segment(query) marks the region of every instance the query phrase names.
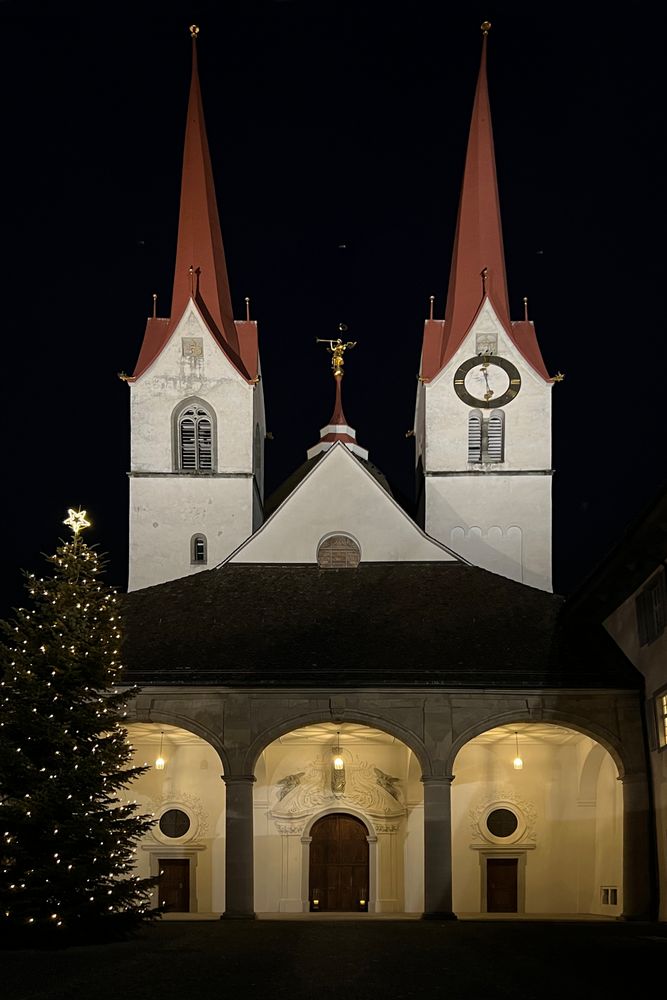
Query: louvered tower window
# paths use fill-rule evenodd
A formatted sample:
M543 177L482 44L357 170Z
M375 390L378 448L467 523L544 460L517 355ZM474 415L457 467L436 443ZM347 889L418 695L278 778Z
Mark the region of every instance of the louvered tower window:
M474 410L469 413L468 424L468 462L480 462L482 450L482 418L481 414L478 410Z
M504 415L502 411L496 411L491 414L488 421L487 462L498 462L504 461Z
M212 471L212 422L209 413L199 405L191 405L186 408L179 417L178 424L179 468L184 471Z

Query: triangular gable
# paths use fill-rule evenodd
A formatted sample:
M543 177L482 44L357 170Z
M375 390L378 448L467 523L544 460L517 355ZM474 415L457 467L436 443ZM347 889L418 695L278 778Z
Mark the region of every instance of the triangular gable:
M333 534L349 535L360 546L362 562L405 562L465 561L441 544L427 536L408 516L354 455L338 441L311 470L264 524L225 561L233 563L316 563L318 546L322 539Z

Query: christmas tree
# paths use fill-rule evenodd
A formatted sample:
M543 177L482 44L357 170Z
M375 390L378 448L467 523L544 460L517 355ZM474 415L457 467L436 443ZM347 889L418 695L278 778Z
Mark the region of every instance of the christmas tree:
M132 751L123 724L125 704L137 691L118 688L121 629L117 594L100 580L104 563L79 535L87 525L86 512L70 510L66 523L74 536L47 559L51 570L42 578L25 573L32 607L17 610L15 621L1 623L0 667L0 939L71 940L91 936L117 936L151 916L150 893L154 881L133 875L136 842L152 826L152 817L136 815L136 805L118 794L147 768L130 766Z

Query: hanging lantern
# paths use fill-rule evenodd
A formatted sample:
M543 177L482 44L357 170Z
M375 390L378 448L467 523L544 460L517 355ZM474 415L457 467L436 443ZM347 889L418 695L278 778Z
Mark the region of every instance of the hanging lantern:
M516 755L513 761L513 766L515 770L521 770L523 767L523 761L521 757L519 752L518 741L518 734L515 730Z
M337 742L332 757L331 785L331 789L335 796L339 797L344 794L346 782L345 769L345 763L341 753L339 733L337 731Z
M156 770L163 770L165 767L165 761L162 755L163 745L163 732L161 731L160 747L158 757L156 758L154 766Z

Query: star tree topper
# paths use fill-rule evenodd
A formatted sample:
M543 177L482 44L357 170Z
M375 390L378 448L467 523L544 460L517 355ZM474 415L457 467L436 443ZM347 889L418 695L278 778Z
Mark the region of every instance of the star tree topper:
M72 508L68 508L68 517L62 522L71 529L75 537L77 537L80 531L90 526L91 522L86 517L87 511L80 509L76 511Z

